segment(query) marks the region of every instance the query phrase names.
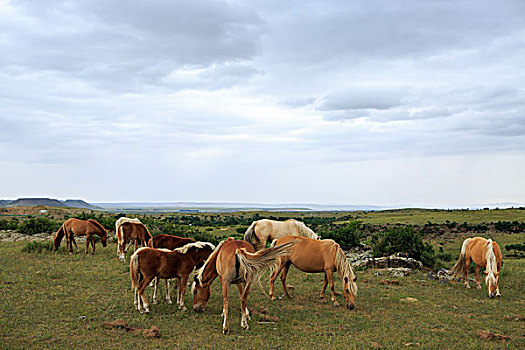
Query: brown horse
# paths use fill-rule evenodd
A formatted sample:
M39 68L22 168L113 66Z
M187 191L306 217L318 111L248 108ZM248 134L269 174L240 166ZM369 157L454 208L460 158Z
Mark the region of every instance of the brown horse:
M453 268L454 275L457 279L461 274L464 274L466 288L470 288L467 273L472 259L476 265L475 270L476 286L479 290L482 284L479 281L479 271L481 267L485 268L484 272L486 276L485 281L488 288L488 293L490 298L501 296L499 289L499 275L502 263L502 254L498 244L490 239L486 239L481 237L467 238L463 243L459 258Z
M285 295L290 298L285 282L289 268L292 264L300 270L309 273L325 273L324 281L320 296L324 301L324 295L327 284L329 284L331 293L331 297L334 307L339 306L335 296L333 273L338 271L343 281L343 294L347 308L351 310L356 306L357 287L356 283L357 278L354 274L350 264L340 246L334 241L329 239L319 240L304 237L288 236L273 241L272 245L284 244L293 240L297 241L288 254L281 257L276 261L276 265L270 277L270 290L269 294L273 301L276 299L274 295L274 283L278 275L282 270L281 279Z
M120 225L118 236L118 254L120 259L125 260L125 255L128 249L132 242L134 242L134 250L136 251L138 247L138 243L140 242L141 246L146 247L148 242L152 237L152 236L146 226L141 223L125 222Z
M204 264L204 266L199 270L192 286L192 291L194 295L193 309L197 312L203 312L211 294L211 284L218 276L221 283L223 298L223 315L224 317L223 328L224 335L228 333L228 308L229 306L228 295L230 284L237 284L241 303L241 327L246 330L248 327L249 312L247 308L247 299L251 285L254 280L259 278L260 274L264 268L272 266L277 258L283 254L287 254L290 248L295 242L289 242L283 245L278 246L261 250L256 253L252 245L245 241L235 240L231 237L220 243Z
M132 289L134 289L134 304L141 314L144 312L149 313L149 306L144 294L144 291L148 284L156 277L163 279L170 279L177 278L179 285L177 299L178 309L185 311L184 298L187 281L190 273L194 269L195 265L207 259L213 251L215 247L210 243L206 242L197 242L185 245L172 251L165 249L161 249L145 247L139 249L131 256L130 263L130 273L132 285Z
M244 238L246 241L253 244L256 250L265 247L267 241L271 242L275 239L290 235L307 237L315 239L320 239L318 235L312 230L306 226L303 222L292 219L284 221L279 221L267 219L262 219L253 222L246 231ZM253 242L253 237L255 237L255 242Z
M85 251L87 255L90 243L92 246L92 255L95 251L95 240L92 235L98 235L104 248L107 244L107 232L103 226L94 219L83 220L72 218L64 222L54 237L54 250L58 250L63 237L66 236L67 244L70 254L73 252L73 244L74 244L78 253L79 250L74 238L74 236L86 236L86 247Z
M182 247L187 244L196 242L193 238L187 238L169 235L167 234L160 234L151 238L148 243L148 247L153 248L163 248L171 250ZM170 280L166 278L165 282L166 290L166 303L172 304L170 293ZM153 300L153 304L157 304L158 278L155 278L152 282L154 289ZM202 261L196 265L196 268L200 268L204 261Z

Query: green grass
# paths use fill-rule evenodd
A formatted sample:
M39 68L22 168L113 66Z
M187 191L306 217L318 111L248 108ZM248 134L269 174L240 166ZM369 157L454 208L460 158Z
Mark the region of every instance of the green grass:
M292 292L294 300L278 300L272 303L258 286L253 286L247 305L251 311L262 308L268 309L268 315L280 317L276 324L260 324L255 314L249 322L250 329L244 332L240 327L240 314L237 288L232 286L230 297L230 336L222 335L222 299L218 281L214 282L211 298L204 314L195 314L191 309L192 300L191 291L186 296L187 313L180 312L175 305L168 305L163 302L151 306L151 315L141 315L133 309L133 295L130 289L128 265L117 260L114 243L103 249L99 244L95 256L81 253L70 255L62 248L57 252L25 253L21 251L24 243L0 242L0 342L2 348L102 348L106 349L149 348L315 348L367 349L373 341L387 348L406 348L405 343L421 343L420 348L514 349L525 348L524 322L507 320L505 316L515 315L525 308L525 260L506 260L501 280L502 298L492 300L487 297L486 290L466 289L460 284L443 284L425 279L423 271L402 279L399 286L385 286L379 282L391 276L374 276L374 270L357 271L359 291L357 308L351 312L343 308L333 309L330 303L323 304L318 297L323 275L306 275L292 268L287 282L296 287ZM119 330L104 329L102 323L121 318L134 327L148 328L155 324L160 330L163 336L158 339L149 339ZM509 342L480 340L478 330L486 330L510 336ZM408 297L417 298L417 303L406 303L401 300ZM276 285L276 295L283 293L279 281ZM459 246L459 240L450 245L451 249ZM341 285L338 279L335 287L341 292ZM267 290L267 279L263 279L263 286ZM146 294L151 298L151 287Z
M403 209L401 210L394 210L371 212L361 212L357 213L358 219L364 223L379 224L391 224L396 223L416 225L424 225L429 221L433 223L446 223L447 221L461 223L477 224L504 221L525 221L525 210L515 209L481 210L440 210L418 209Z

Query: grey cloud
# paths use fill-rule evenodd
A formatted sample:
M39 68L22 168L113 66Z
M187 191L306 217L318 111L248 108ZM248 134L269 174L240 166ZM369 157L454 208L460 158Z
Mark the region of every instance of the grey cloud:
M323 111L346 110L358 110L373 109L382 110L389 109L401 105L403 93L397 89L397 91L378 88L379 89L362 88L357 87L348 89L332 93L326 96L323 103L318 109Z

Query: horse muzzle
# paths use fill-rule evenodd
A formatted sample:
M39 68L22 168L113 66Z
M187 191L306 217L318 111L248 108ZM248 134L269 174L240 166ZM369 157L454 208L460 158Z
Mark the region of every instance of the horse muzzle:
M197 313L203 313L204 311L204 307L201 305L197 305L193 307L194 311Z

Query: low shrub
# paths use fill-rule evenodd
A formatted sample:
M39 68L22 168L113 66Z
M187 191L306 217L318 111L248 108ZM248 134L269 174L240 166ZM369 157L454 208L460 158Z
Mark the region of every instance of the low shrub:
M321 239L332 239L338 243L343 249L347 250L358 245L362 239L363 235L360 221L355 220L349 222L346 226L337 228L333 230L329 231L321 232Z
M35 234L44 232L49 233L57 231L60 228L61 224L53 220L46 217L39 217L35 218L32 218L28 220L22 222L18 225L17 230L22 233L29 234Z
M382 256L387 256L399 252L407 254L407 256L413 258L422 262L425 266L432 267L436 264L436 259L435 252L431 244L422 241L420 234L417 232L410 226L400 227L402 226L390 227L385 231L376 232L371 236L370 245L372 249L373 255L377 257Z
M29 242L24 246L22 248L22 252L31 253L41 253L44 251L52 251L53 249L53 245L52 241L48 240L46 241L33 241Z

